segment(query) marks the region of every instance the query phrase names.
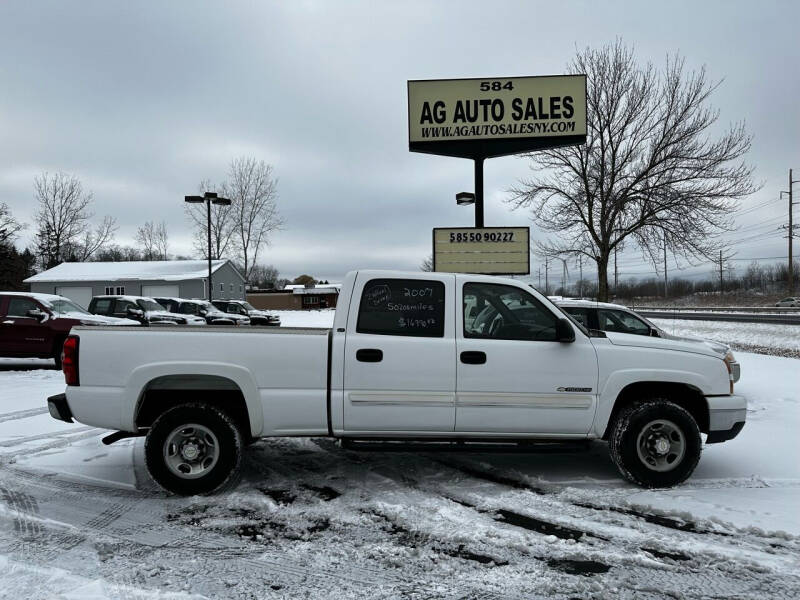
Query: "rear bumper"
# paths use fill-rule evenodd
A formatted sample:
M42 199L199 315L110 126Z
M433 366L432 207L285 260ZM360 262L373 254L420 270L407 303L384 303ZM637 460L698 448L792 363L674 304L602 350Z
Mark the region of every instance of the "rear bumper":
M719 443L735 438L743 428L746 420L747 400L742 396L731 395L727 396L711 396L706 398L709 408L709 429L706 443Z
M55 419L70 423L74 422L72 413L67 402L66 394L62 393L47 398L48 408L51 416Z

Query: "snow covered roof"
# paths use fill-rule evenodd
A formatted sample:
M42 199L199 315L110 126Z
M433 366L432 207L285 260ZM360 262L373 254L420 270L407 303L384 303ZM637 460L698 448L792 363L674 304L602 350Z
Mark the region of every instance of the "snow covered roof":
M151 280L176 281L192 279L198 279L207 277L208 263L204 260L175 260L171 261L138 261L116 262L66 262L26 279L25 283L58 282ZM212 273L216 271L230 261L226 260L212 260Z
M62 296L51 294L40 293L24 292L0 292L0 295L5 296L13 296L33 298L43 302L44 303L48 303L53 301L60 300L68 299Z
M590 300L554 297L550 296L548 298L556 304L560 306L590 307L595 308L607 308L628 310L626 306L618 304L601 302Z
M317 294L323 294L340 293L341 284L323 284L311 288L299 287L295 287L291 290L293 294L306 294L310 295Z

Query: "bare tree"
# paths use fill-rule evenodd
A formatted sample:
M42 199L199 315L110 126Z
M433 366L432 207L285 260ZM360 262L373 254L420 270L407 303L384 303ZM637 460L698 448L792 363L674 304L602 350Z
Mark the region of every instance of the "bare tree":
M258 288L274 288L280 277L278 269L272 265L255 264L252 268L249 282L254 286Z
M217 259L223 257L232 249L232 240L234 232L234 212L231 207L211 203L211 232L212 258ZM185 203L184 209L194 228L194 250L206 260L208 253L207 237L208 233L207 220L207 208L205 204ZM221 196L225 196L223 189L224 185L213 185L210 180L206 179L200 182L198 189L201 195L206 192L219 192Z
M433 272L433 255L428 255L421 263L419 267L421 271L426 272Z
M12 215L10 209L6 203L0 203L0 246L11 242L15 238L17 233L26 227L24 224L20 224Z
M138 228L135 237L136 242L140 245L144 260L152 261L155 260L167 260L168 242L168 235L165 222L157 224L151 221L147 221L144 225Z
M670 57L661 73L652 64L638 65L632 50L619 41L598 50L584 49L569 66L569 72L587 74L588 132L586 145L539 151L528 155L538 175L512 190L511 205L529 208L540 228L556 234L556 241L539 245L540 252L551 255L583 254L597 262L599 300L608 299L608 262L614 250L628 239L653 260L666 237L671 250L689 260L709 258L718 250L717 236L732 229L731 215L739 199L759 189L752 179L752 168L742 161L752 142L743 124L733 125L716 140L709 138L720 113L708 106L708 99L718 84L707 81L705 70L687 72L682 58Z
M94 214L89 210L92 200L92 194L84 191L78 178L61 172L50 175L46 172L34 179L34 188L39 207L35 218L37 226L36 241L38 255L43 267L50 268L66 260L87 260L96 252L112 240L117 227L114 219L108 215L96 228L92 229L90 221Z
M231 209L234 227L233 239L238 252L238 257L243 269L245 280L250 281L251 270L258 260L259 251L269 243L269 236L283 225L277 206L277 179L274 178L272 166L252 157L240 157L231 162L228 181L222 187L222 193L232 201Z

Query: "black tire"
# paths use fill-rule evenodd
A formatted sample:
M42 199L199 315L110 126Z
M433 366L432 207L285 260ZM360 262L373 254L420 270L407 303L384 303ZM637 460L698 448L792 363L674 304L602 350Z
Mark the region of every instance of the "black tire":
M243 437L234 420L221 409L204 403L185 403L169 409L156 419L146 436L145 445L145 460L148 471L155 481L167 490L179 495L209 494L231 488L238 483L242 459ZM196 457L185 459L183 453L190 450ZM180 471L197 468L197 473Z
M657 488L674 486L686 480L693 472L700 458L702 445L699 428L693 417L683 408L665 398L653 398L626 407L617 415L610 434L609 443L611 458L624 478L644 488Z

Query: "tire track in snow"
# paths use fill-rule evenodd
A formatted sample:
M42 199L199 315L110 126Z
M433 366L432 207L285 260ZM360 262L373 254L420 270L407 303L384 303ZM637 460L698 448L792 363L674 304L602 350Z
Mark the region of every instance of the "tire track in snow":
M0 414L0 423L8 421L28 418L48 413L49 412L48 408L39 408L16 411L15 412Z

